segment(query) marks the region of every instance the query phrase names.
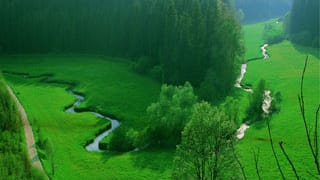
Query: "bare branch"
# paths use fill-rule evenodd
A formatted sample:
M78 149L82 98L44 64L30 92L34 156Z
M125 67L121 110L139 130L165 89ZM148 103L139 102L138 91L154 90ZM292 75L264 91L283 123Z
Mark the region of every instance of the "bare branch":
M256 155L255 151L253 151L255 164L256 172L259 180L261 180L261 176L260 175L258 163L259 163L259 158L260 150L258 147L258 151Z
M313 174L309 171L306 172L315 179L320 180L320 176L315 175Z
M282 151L282 152L288 161L291 166L292 170L293 171L295 175L298 180L300 179L298 175L295 167L293 163L286 152L283 145L284 145L284 142L282 141L280 142L279 143L280 147Z
M304 78L308 62L308 57L307 55L305 62L304 68L302 73L300 89L300 93L299 96L298 96L300 109L304 125L307 137L308 144L314 159L314 162L318 173L320 176L320 167L318 155L319 155L319 151L318 144L319 144L318 139L318 120L319 106L316 115L315 125L314 144L313 146L310 133L310 130L307 124L307 120L305 114L304 93L303 95Z
M277 155L276 155L273 143L273 141L271 133L270 124L268 118L267 120L267 124L268 132L270 140L270 142L273 154L275 158L277 165L279 171L283 180L285 180L285 177L281 168Z
M238 164L241 170L244 180L247 180L246 174L245 173L244 168L235 151L234 147L234 143L232 143L232 149L234 157Z
M316 113L315 124L314 137L314 141L315 151L316 157L318 160L318 172L320 175L319 168L319 144L318 137L319 139L318 129L319 113L320 109L320 105L319 103Z

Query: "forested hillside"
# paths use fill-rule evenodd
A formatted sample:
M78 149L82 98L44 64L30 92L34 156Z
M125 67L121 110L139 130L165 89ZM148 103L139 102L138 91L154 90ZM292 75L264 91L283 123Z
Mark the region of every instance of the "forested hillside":
M292 0L235 0L235 7L238 11L239 13L240 11L239 16L244 23L249 23L261 21L285 15L290 9L292 4Z
M319 21L319 10L320 6L319 5L320 1L318 0L294 0L293 6L291 12L288 17L287 22L287 30L289 34L290 39L294 42L299 44L304 45L315 47L320 47L320 38L319 34L320 30Z
M38 0L29 1L17 0L1 0L0 5L0 51L7 54L18 53L78 53L98 54L131 58L135 63L134 69L141 73L147 73L162 82L178 84L182 84L186 81L190 81L196 87L202 86L204 96L209 96L206 92L210 90L212 94L227 94L235 79L235 68L244 53L241 40L240 26L235 17L228 0L123 0L104 1L94 0L50 0L46 1Z

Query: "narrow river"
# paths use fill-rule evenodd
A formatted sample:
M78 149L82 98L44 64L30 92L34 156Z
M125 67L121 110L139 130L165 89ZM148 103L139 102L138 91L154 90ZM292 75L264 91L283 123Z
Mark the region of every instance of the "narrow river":
M266 90L264 94L264 98L262 103L262 107L261 107L263 111L265 116L268 116L270 112L269 109L271 106L272 101L272 97L270 96L271 92L270 90ZM247 72L247 63L245 63L241 65L241 71L239 76L234 86L238 88L240 88L247 92L252 93L253 93L253 90L250 88L244 88L241 84L242 81L246 72ZM237 139L242 140L240 139L244 138L246 130L251 127L245 123L243 123L237 131ZM261 50L263 57L264 61L265 60L269 58L267 51L268 44L263 44L265 45L261 46Z
M100 149L99 146L100 141L107 136L113 131L120 126L120 122L119 121L105 116L97 112L90 112L94 115L99 118L105 119L111 121L111 128L108 130L97 136L92 143L86 146L86 150L89 151L93 152L93 151L97 152L101 152L104 151ZM65 110L68 113L78 113L74 110L78 107L79 107L84 100L85 98L82 96L76 93L71 90L68 90L68 93L72 95L76 98L76 100L72 106Z
M111 128L102 133L95 138L92 143L88 145L85 147L87 151L103 152L104 151L99 148L99 144L101 140L107 136L113 131L120 126L120 122L117 120L103 115L97 112L90 111L86 111L91 113L96 117L108 120L111 122ZM76 98L76 101L70 107L65 110L66 113L78 113L75 109L81 105L81 104L85 99L85 97L81 95L76 93L70 89L73 86L68 83L62 82L59 84L70 86L67 92L72 95ZM52 75L48 74L40 75L36 76L32 76L26 73L17 73L5 71L3 71L3 74L9 74L13 75L20 76L26 79L37 78L43 78L43 83L47 82L48 78L52 77ZM58 84L60 83L58 82L54 82Z

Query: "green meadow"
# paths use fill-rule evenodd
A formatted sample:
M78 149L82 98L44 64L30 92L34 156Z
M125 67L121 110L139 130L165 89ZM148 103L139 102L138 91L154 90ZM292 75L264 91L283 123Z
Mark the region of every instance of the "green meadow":
M64 112L65 107L73 103L76 99L66 91L67 86L63 86L58 84L51 84L41 83L39 79L27 79L14 75L7 75L6 77L24 106L28 114L30 120L34 125L35 135L39 129L54 144L55 179L76 179L83 178L87 179L94 177L94 179L126 179L130 177L135 177L141 179L152 179L156 178L168 179L171 175L172 157L175 150L167 149L150 149L139 152L115 153L110 152L98 153L87 152L84 147L85 143L94 137L99 130L107 125L108 121L97 118L90 113L80 113L72 114ZM12 64L8 63L3 69L18 72L27 72L34 75L50 72L55 72L55 79L79 83L76 90L85 94L86 98L85 105L94 106L100 111L106 114L116 114L124 125L132 127L143 128L144 113L148 104L155 100L159 90L159 85L151 80L141 76L131 73L129 67L126 63L115 63L111 60L107 60L98 58L89 58L91 59L79 58L76 63L74 58L69 58L19 57L13 57L22 59L19 69L16 64ZM42 161L48 174L51 175L51 167L44 157ZM52 60L61 61L60 66L53 66ZM1 60L4 65L12 59L7 57ZM40 62L44 63L39 66L32 66L32 62ZM114 101L123 101L119 104ZM104 79L96 79L100 77Z
M306 134L300 112L298 100L298 95L300 87L301 76L306 57L309 53L309 60L305 78L304 88L306 112L309 123L313 125L315 118L316 108L320 101L320 83L319 79L320 71L320 63L316 49L302 47L302 46L295 45L288 41L283 42L269 46L268 51L271 57L267 60L260 60L249 62L247 68L247 72L243 81L244 84L248 83L255 87L261 79L266 80L266 86L273 92L279 91L282 95L281 110L278 114L272 115L270 124L275 146L276 152L280 160L280 163L287 178L291 179L295 177L288 162L282 154L278 142L285 141L285 147L293 162L298 170L299 175L308 179L312 178L307 171L311 172L315 172L313 161L310 149L308 148ZM268 133L265 122L261 122L252 125L247 131L244 139L238 143L238 149L244 166L249 179L253 179L257 178L253 152L260 152L259 159L259 168L262 179L276 179L280 177L271 149L269 141ZM246 58L251 58L255 56L259 56L261 42L263 42L262 35L263 23L248 25L244 27L247 51ZM239 99L242 107L248 106L248 99L246 93L241 92L236 94L241 94Z
M14 90L26 110L30 120L36 128L34 129L36 136L38 127L53 143L55 151L54 155L55 171L54 179L113 179L128 179L134 177L138 179L167 179L171 178L174 149L147 149L136 152L119 153L109 152L97 153L87 152L84 148L84 144L109 122L102 119L98 119L90 113L82 113L72 114L64 112L64 108L74 102L75 98L66 91L67 85L41 83L39 78L27 79L13 75L5 75L6 79ZM73 56L21 55L17 56L4 56L0 57L1 70L39 75L49 73L55 75L50 79L76 83L75 91L83 93L86 99L80 107L88 107L108 115L113 116L120 120L123 126L129 127L136 131L142 130L146 122L146 109L149 104L157 100L160 89L160 84L147 77L139 75L131 71L129 62L111 57ZM295 45L288 41L283 42L267 47L271 59L248 62L247 72L243 81L254 86L262 79L266 80L267 88L273 92L280 91L282 96L281 111L271 116L271 128L277 153L286 176L289 179L295 177L281 152L277 142L284 141L286 149L297 168L300 175L309 179L307 171L314 172L311 155L307 146L305 132L298 105L298 97L301 75L306 55L311 53L305 79L305 99L307 116L311 124L315 116L316 107L320 100L320 86L319 81L320 65L319 56L315 56L316 50ZM260 151L259 168L262 179L276 179L280 176L271 150L265 122L253 124L246 132L245 138L237 143L237 150L240 155L240 159L244 166L248 179L257 179L253 155L253 151ZM243 26L247 51L245 59L261 57L260 45L264 43L262 38L264 23L258 23ZM236 88L233 96L240 101L240 125L245 115L244 110L248 105L248 93ZM46 160L42 158L47 174L51 174L51 166Z

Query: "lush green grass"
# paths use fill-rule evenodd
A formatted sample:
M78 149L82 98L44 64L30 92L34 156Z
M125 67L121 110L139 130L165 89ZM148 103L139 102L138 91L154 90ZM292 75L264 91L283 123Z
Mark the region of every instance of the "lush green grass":
M18 112L18 108L15 104L15 102L8 92L6 83L3 79L1 72L0 75L0 179L12 180L17 179L45 179L42 172L36 168L32 167L32 163L29 158L27 150L27 145L25 141L25 135L22 120Z
M13 56L9 57L0 57L1 68L9 71L29 73L32 75L37 75L47 73L52 73L55 75L53 80L60 80L72 82L76 82L78 84L75 90L84 93L86 96L86 101L82 103L82 107L93 107L104 113L114 116L134 127L143 127L144 123L146 107L152 102L157 100L161 85L146 77L141 76L131 72L129 63L124 60L112 58L77 57L62 57L32 56Z
M267 87L273 91L280 91L282 95L281 112L272 116L271 123L271 127L276 149L286 176L288 179L295 178L289 165L281 153L278 142L283 141L286 143L286 150L291 157L298 170L299 175L307 179L312 178L308 175L307 170L311 172L315 171L311 154L307 146L305 132L298 104L298 97L301 75L307 53L314 54L314 51L320 51L313 49L300 47L297 50L294 45L287 41L270 46L268 51L271 55L271 59L254 61L248 64L247 73L244 78L244 82L256 85L260 79L265 79L267 83ZM260 158L259 162L260 170L263 179L278 179L280 176L271 150L265 122L253 124L247 131L244 139L239 142L238 149L247 174L250 179L257 179L253 156L253 151L260 149ZM305 94L306 112L310 123L314 121L316 108L320 101L320 86L319 82L320 66L320 62L318 58L314 56L310 56L305 79ZM259 55L253 48L257 49L260 53L259 43L263 41L254 35L258 34L260 35L262 23L250 25L245 26L248 53L247 58ZM241 103L241 112L248 104L247 95L242 92L237 93Z
M71 114L63 112L64 107L74 102L74 97L66 93L65 87L40 83L36 79L28 80L11 76L6 76L17 93L32 121L36 120L38 125L52 141L55 149L56 179L78 179L94 177L98 179L126 179L134 177L138 179L166 179L170 177L174 150L156 149L151 149L138 152L131 152L122 154L110 153L89 153L84 150L83 146L106 122L96 118L89 113ZM34 75L46 73L55 73L54 79L75 82L77 83L76 90L86 94L86 100L81 107L93 107L104 113L117 116L123 123L123 125L140 130L145 126L145 109L152 102L156 101L159 93L160 85L154 81L131 72L128 63L122 60L109 58L77 57L17 56L0 57L1 69L17 72L26 72ZM304 177L310 178L305 169L314 170L310 153L307 147L303 124L300 117L297 97L300 79L306 52L313 54L319 50L294 46L291 42L286 41L269 47L270 59L265 61L261 60L249 62L244 82L256 85L260 79L266 79L267 87L274 91L280 91L282 95L281 112L272 116L271 126L275 142L285 141L287 150L299 170L298 173ZM256 179L253 155L252 151L260 149L260 173L264 179L278 179L279 177L268 139L265 122L253 124L246 134L245 138L239 142L237 147L249 179ZM319 59L311 55L306 75L305 92L307 114L309 118L314 118L314 113L316 106L320 101L319 68ZM251 24L244 27L247 51L246 59L261 57L260 45L264 43L262 38L264 23ZM248 93L237 89L234 96L240 100L240 117L239 124L245 116L244 110L248 104ZM276 149L288 179L293 177L290 167L282 155L276 143ZM50 172L50 164L44 159L46 170Z
M264 28L265 24L270 24L274 23L276 27L281 27L283 23L280 23L276 24L276 19L272 19L267 21L254 24L250 24L243 26L244 35L246 52L245 56L245 60L251 59L254 58L262 57L260 46L264 44L265 42L263 39Z
M168 179L171 175L172 157L175 150L161 149L150 149L139 152L131 152L120 154L108 152L106 153L91 153L86 151L83 146L86 141L92 138L97 131L106 125L105 120L98 119L90 113L70 114L64 112L64 107L74 102L74 97L66 92L66 88L60 85L39 83L39 79L25 79L16 76L8 75L6 77L14 88L26 110L30 119L53 143L55 151L54 158L56 171L54 179L87 179L91 178L98 179L126 179L133 177L140 179L157 179L155 178ZM135 74L131 72L127 63L122 61L118 62L110 60L95 58L53 57L2 57L0 61L2 65L2 69L18 72L26 72L34 75L45 73L55 73L54 79L76 82L78 83L76 90L86 94L85 106L92 106L105 113L115 115L123 121L123 125L142 129L145 124L145 109L151 102L156 100L159 92L159 84L147 78ZM46 171L50 173L50 163L43 159Z
M261 51L259 47L260 46L264 43L262 37L263 39L263 31L265 23L263 22L255 24L251 24L243 26L244 35L245 41L245 46L246 50L245 59L249 59L253 58L262 57Z

